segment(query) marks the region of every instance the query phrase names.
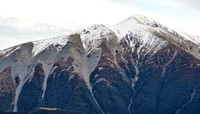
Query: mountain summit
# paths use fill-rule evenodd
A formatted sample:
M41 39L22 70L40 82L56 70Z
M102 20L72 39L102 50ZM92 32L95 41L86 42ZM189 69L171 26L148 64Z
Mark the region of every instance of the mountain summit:
M11 112L31 111L41 107L61 109L85 113L110 114L114 113L133 114L162 114L166 113L173 114L195 114L200 112L200 46L198 38L187 34L181 34L164 26L153 20L141 15L135 15L114 26L106 25L93 25L86 28L79 32L70 35L43 40L25 43L0 51L0 110Z

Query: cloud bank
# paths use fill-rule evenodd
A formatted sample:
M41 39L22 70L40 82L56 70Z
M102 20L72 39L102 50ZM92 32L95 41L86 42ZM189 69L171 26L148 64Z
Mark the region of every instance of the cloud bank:
M35 22L27 24L25 20L19 20L16 18L12 17L4 18L0 17L0 44L1 42L0 49L2 49L7 48L11 46L26 42L31 41L54 37L60 35L65 35L74 32L74 30L66 27L63 27L49 23Z

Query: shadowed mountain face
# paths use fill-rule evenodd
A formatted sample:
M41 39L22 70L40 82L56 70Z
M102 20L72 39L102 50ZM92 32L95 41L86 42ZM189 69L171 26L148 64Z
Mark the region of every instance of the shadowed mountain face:
M196 114L200 112L200 45L197 43L180 35L176 32L144 16L136 15L138 16L131 17L115 26L95 25L86 28L80 32L72 35L39 41L31 42L0 51L0 110L12 112L10 111L29 111L37 109L41 107L56 108L86 113L109 114L113 113L142 114Z

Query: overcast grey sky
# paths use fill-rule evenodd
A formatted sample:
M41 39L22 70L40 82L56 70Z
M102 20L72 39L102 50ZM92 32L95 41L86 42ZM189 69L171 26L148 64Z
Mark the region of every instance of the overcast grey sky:
M189 7L192 8L199 10L200 10L200 1L198 0L174 0L182 4L184 4L184 5Z
M44 39L53 37L72 33L82 29L93 24L107 24L114 25L135 14L142 14L147 16L173 29L177 30L181 30L187 32L191 34L200 36L200 20L200 0L0 0L0 49L2 49L25 42L30 41Z

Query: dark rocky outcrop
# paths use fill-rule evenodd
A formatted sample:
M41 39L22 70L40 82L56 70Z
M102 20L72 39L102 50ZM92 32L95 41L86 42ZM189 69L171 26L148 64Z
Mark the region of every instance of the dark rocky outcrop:
M11 74L11 68L10 67L6 68L1 74L0 72L0 110L8 111L12 111L12 110L14 103L15 93L16 87L14 82L13 81Z
M40 101L42 97L43 90L42 86L43 87L44 76L45 76L42 66L42 64L41 63L37 63L36 68L35 66L34 73L32 79L26 82L22 88L21 93L19 96L18 103L18 110L21 111L28 111L33 110L38 106Z

